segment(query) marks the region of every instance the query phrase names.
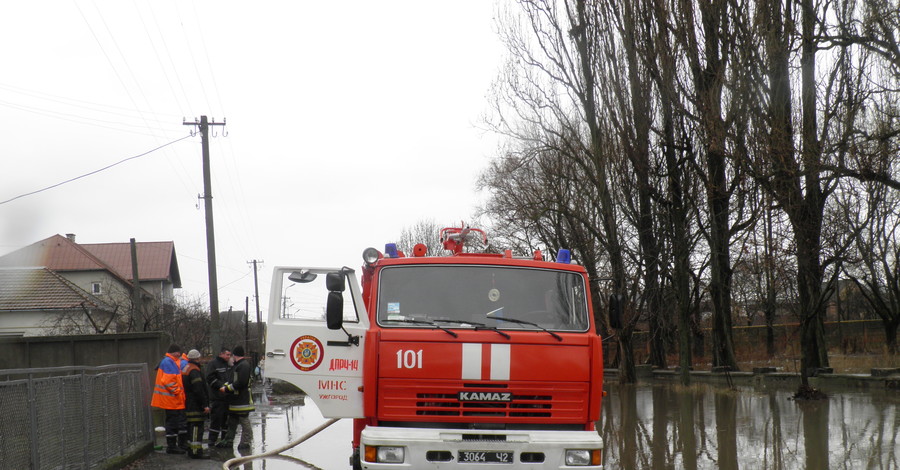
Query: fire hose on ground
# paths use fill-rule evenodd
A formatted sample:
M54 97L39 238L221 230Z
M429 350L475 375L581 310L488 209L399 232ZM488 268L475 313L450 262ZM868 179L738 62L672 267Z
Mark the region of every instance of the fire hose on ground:
M275 456L296 446L308 439L312 437L339 420L339 418L332 418L299 438L291 442L284 446L259 454L237 457L224 462L222 468L224 470L230 470L233 466L245 463L253 460L257 460Z

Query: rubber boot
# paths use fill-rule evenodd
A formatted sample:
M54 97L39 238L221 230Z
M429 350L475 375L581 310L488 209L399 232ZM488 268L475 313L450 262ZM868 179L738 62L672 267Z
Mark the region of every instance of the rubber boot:
M189 448L188 440L188 436L187 432L179 432L178 437L178 447L185 451L188 451L190 447Z
M214 447L218 440L219 436L219 432L213 431L209 431L208 440L208 445L210 448Z
M237 427L238 423L234 420L230 419L228 422L227 430L222 438L214 445L218 448L231 448L233 445L233 441L236 434Z
M209 459L212 457L206 453L203 452L202 448L196 449L192 448L188 453L188 456L193 459Z
M167 454L185 454L186 451L178 447L177 442L177 436L167 436L166 438L167 442L167 446L166 451Z
M198 422L194 421L189 423L188 430L188 441L189 447L188 456L193 459L200 459L209 458L209 456L203 454L202 440L203 428L203 421Z

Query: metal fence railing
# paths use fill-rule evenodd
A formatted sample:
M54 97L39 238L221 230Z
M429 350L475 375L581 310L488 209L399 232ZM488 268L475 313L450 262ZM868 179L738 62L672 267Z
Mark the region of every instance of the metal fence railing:
M149 404L150 400L149 378L146 364L121 364L95 367L83 366L0 370L0 461L3 468L29 469L88 469L125 454L139 446L152 442L154 438Z

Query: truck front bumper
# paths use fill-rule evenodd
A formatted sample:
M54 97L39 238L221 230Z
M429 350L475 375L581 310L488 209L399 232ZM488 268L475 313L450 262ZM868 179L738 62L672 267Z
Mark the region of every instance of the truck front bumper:
M594 431L471 430L386 427L367 427L362 431L360 449L361 465L362 469L485 469L500 470L504 468L515 469L602 469L602 460L598 458L603 445L598 433Z

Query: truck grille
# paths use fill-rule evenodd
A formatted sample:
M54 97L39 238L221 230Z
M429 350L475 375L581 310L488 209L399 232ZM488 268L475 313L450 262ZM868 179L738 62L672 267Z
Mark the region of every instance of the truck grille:
M416 414L422 416L490 416L503 417L507 416L524 417L551 417L552 395L513 395L510 403L478 402L459 402L456 394L437 394L421 393L416 395Z
M585 418L587 405L588 387L585 383L539 384L517 383L500 384L484 382L478 383L446 381L412 381L400 379L382 379L379 388L379 420L409 420L439 417L463 420L480 417L527 422L536 418L546 421L569 422ZM472 400L460 401L459 392L474 391L510 393L508 401Z

